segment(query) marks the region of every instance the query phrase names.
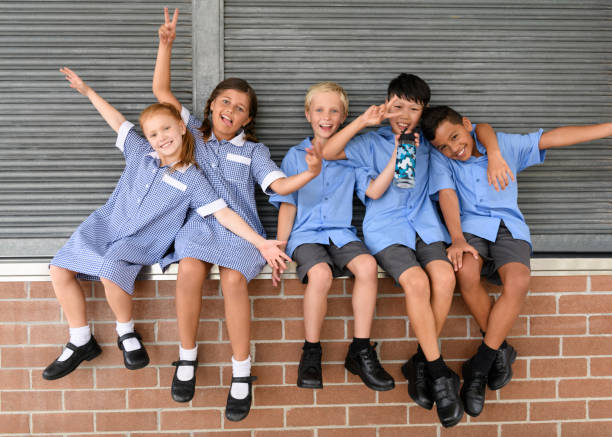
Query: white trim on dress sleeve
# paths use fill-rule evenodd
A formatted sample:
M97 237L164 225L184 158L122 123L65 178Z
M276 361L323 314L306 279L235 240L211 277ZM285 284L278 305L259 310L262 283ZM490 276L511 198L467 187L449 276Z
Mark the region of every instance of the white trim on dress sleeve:
M217 200L206 205L199 207L196 211L200 216L205 217L218 211L226 207L227 206L226 202L222 199L217 199Z
M115 145L119 150L124 151L124 147L125 141L129 132L134 126L134 124L126 120L121 124L121 125L118 131Z
M261 187L264 193L269 194L267 190L268 190L268 188L275 180L286 177L285 173L279 170L275 170L275 171L270 172L264 179L261 184Z
M184 123L187 125L189 121L190 117L190 113L188 109L185 106L181 105L181 117Z

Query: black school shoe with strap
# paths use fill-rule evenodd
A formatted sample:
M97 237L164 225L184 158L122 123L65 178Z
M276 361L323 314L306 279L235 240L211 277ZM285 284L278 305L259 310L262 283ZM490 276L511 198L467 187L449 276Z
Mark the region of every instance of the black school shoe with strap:
M179 402L189 402L193 397L195 393L196 377L196 373L198 365L198 360L191 361L189 360L179 360L172 363L172 365L176 367L173 378L171 388L171 395L174 401ZM178 379L177 375L179 366L194 366L194 374L192 379L185 381Z
M513 376L512 365L515 361L517 356L517 352L511 345L506 343L506 347L501 347L497 350L495 360L491 369L488 375L488 387L492 390L499 390L510 382Z
M257 376L249 376L245 377L232 377L231 384L236 383L248 383L248 395L243 399L237 399L231 396L231 386L228 394L226 406L225 415L228 420L236 422L242 420L248 416L251 407L252 397L252 382L256 380Z
M378 391L386 391L395 388L394 380L390 374L383 368L378 359L375 349L377 343L373 343L356 353L351 353L350 347L345 360L345 368L354 374L359 376L368 388Z
M459 396L460 378L455 372L449 369L450 375L441 377L431 381L431 392L432 396L435 401L438 416L441 423L445 428L454 426L461 421L464 413L463 403Z
M419 358L418 354L414 354L401 368L402 373L408 381L408 391L409 395L414 402L421 407L430 410L433 406L434 401L432 397L430 385L426 375L426 362Z
M86 360L90 361L100 355L102 351L95 339L93 335L85 345L78 347L71 343L67 343L65 347L73 351L72 355L63 361L58 361L57 359L48 366L43 372L42 377L47 380L55 380L67 375L76 369L82 361Z
M118 347L123 353L125 367L131 370L135 370L146 367L149 363L149 357L145 348L141 340L141 336L135 331L118 337L117 342ZM126 351L123 346L122 342L130 338L136 338L140 344L140 348L132 351Z

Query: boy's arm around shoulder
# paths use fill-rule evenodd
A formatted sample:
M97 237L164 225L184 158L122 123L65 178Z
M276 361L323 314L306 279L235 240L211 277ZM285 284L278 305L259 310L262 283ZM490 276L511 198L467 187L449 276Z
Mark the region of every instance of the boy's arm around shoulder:
M566 126L553 129L542 134L540 138L538 146L541 151L550 148L567 146L612 136L612 122L605 123L583 126Z
M509 183L508 176L513 182L515 179L514 175L504 159L501 153L496 135L491 125L487 123L480 123L475 127L476 134L479 142L484 146L487 151L488 158L487 175L489 185L493 184L497 192L500 188L504 190Z

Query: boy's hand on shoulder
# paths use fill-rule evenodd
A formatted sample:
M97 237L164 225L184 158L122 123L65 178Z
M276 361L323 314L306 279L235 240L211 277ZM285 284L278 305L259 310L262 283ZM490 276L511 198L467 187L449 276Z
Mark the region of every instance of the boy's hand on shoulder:
M62 67L59 71L63 73L65 77L70 83L70 87L75 89L81 94L87 97L87 93L90 89L90 87L75 73L67 67Z
M447 249L447 256L453 265L454 271L457 271L462 268L462 261L464 253L471 253L475 259L479 259L479 255L477 251L474 247L467 243L465 239L453 241L451 245Z
M497 153L489 154L488 159L487 176L489 185L494 185L496 191L500 191L500 186L503 191L509 184L509 177L513 182L515 179L513 173L507 164L500 152Z
M168 45L172 43L175 39L176 35L176 26L178 19L179 12L177 7L173 14L172 20L170 20L168 8L165 6L164 11L165 23L158 28L158 32L160 43Z
M320 173L322 166L322 157L321 153L319 149L315 147L310 147L306 149L306 154L305 159L308 166L308 171L316 177Z

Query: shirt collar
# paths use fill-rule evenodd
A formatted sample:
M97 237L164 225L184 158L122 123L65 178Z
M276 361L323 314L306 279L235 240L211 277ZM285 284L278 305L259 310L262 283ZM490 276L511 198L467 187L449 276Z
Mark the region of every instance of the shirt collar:
M240 133L230 140L228 142L238 147L242 147L246 141L246 136L243 130ZM211 132L210 140L214 140L213 139L218 141L216 137L212 131Z
M305 151L305 149L311 147L312 145L311 141L311 137L307 137L301 142L299 144L295 146L296 148L296 149Z
M174 169L182 173L185 173L190 166L191 168L192 164L190 163L176 168ZM146 155L156 160L160 161L159 155L158 152L154 151L149 153ZM173 164L174 166L174 162L166 166L171 168Z

